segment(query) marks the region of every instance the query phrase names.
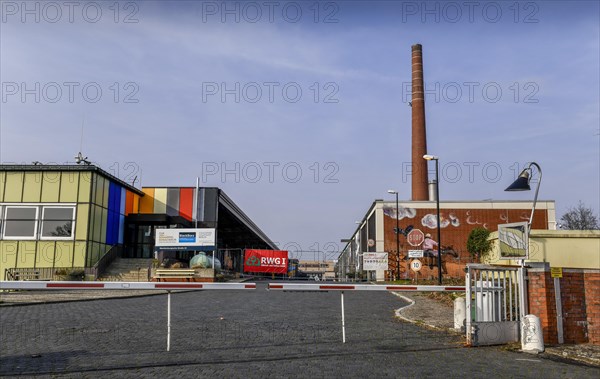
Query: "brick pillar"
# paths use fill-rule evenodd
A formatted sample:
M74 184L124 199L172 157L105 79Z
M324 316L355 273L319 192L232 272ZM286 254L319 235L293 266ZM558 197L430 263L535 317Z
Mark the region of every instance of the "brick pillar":
M563 277L561 280L561 293L563 310L564 338L565 343L587 343L588 341L586 300L584 276L583 270L563 270Z
M600 344L600 272L596 270L574 269L563 269L563 276L560 280L563 321L563 332L564 342L568 344L590 343L595 344ZM543 268L528 269L528 275L529 313L539 316L543 330L544 342L549 345L558 343L557 317L554 284L554 279L549 271L549 265L545 264Z
M550 273L546 271L547 267L543 269L529 270L528 275L529 279L528 286L529 313L539 317L543 331L544 344L554 344L558 343L556 316L556 310L554 294L554 286Z
M588 328L588 339L591 344L600 345L600 273L592 273L586 272L584 275L584 280L587 318Z

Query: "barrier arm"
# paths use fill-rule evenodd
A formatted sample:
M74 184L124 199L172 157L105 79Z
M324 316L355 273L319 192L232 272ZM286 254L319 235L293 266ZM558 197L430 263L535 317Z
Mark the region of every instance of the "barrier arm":
M252 290L256 289L256 283L224 283L172 282L88 282L66 281L0 281L0 290L158 290L167 292L167 351L170 351L171 339L171 292L174 290Z
M367 284L363 285L339 284L322 284L274 283L269 283L268 290L279 290L292 292L301 291L320 291L324 292L333 291L340 291L341 303L342 333L342 343L346 342L345 320L344 297L344 291L416 291L443 292L465 292L466 286L441 286L423 285L419 286L405 285L371 285Z

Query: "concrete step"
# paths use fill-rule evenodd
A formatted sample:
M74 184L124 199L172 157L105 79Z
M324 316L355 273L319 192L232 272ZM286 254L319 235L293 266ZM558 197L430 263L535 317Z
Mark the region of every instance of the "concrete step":
M100 280L107 281L148 281L148 269L151 265L152 259L129 259L117 258L108 268L106 272Z

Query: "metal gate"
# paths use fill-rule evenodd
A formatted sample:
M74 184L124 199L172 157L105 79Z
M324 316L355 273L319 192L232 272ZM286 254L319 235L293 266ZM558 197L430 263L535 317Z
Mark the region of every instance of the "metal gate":
M516 266L496 266L480 264L468 264L466 278L466 327L467 343L474 346L505 344L519 341L519 323L521 310L527 307L524 304L525 298L521 298L523 277L523 268Z

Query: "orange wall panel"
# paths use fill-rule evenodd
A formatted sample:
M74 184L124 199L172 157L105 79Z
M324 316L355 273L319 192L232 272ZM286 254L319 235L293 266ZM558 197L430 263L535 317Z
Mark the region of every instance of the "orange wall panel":
M127 215L133 213L133 207L134 197L134 193L130 191L126 191L126 198L125 211L125 215Z
M154 195L155 189L153 188L145 188L141 190L146 194L142 197L140 201L140 208L139 213L154 213Z
M136 214L139 213L140 197L139 195L135 194L134 193L133 200L133 208L132 213Z

